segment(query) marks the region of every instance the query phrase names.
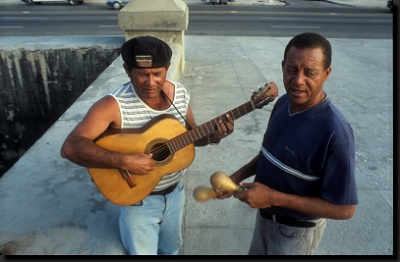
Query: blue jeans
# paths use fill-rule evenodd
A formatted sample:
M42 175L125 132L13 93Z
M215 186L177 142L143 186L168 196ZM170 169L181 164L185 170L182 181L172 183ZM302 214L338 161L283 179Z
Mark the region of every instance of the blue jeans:
M287 226L261 217L259 210L257 212L256 224L249 252L249 255L312 255L315 251L319 244L326 226L326 220L321 218L322 219L315 220L316 226L309 228L303 228Z
M174 191L166 195L150 195L141 201L132 206L120 206L120 212L119 225L121 238L124 246L128 254L147 255L177 255L183 243L182 234L182 223L185 200L185 196L182 179L181 179Z

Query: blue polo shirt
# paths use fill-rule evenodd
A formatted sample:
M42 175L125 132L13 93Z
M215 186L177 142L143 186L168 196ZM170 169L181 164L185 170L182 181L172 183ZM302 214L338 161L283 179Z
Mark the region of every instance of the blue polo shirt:
M289 108L290 103L287 93L278 99L271 114L267 129L264 135L255 180L281 192L298 195L316 197L320 197L335 204L344 205L351 205L358 204L355 170L355 147L353 130L343 114L327 98L316 106L300 112L292 114ZM319 218L306 215L286 208L274 206L265 210L272 214L286 216L304 220L311 220Z

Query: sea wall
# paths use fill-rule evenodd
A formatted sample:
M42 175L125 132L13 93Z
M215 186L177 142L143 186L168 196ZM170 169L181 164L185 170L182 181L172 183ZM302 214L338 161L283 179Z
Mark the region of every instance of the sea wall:
M120 44L110 45L106 43L101 45L72 44L68 46L64 43L58 46L52 41L39 42L33 46L28 44L10 45L0 45L0 109L0 157L0 176L5 173L44 132L62 115L87 88L120 54ZM122 43L125 39L116 36L117 43Z

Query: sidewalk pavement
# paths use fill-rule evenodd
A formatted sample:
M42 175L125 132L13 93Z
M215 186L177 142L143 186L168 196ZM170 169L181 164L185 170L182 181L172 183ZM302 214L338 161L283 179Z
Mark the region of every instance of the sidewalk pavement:
M0 180L0 246L13 239L20 244L19 254L125 254L118 232L118 206L112 204L101 195L90 180L86 169L61 158L58 154L64 139L91 105L101 97L128 81L119 57L95 80L75 103ZM365 39L329 39L333 48L332 75L325 85L325 90L332 101L346 116L354 130L356 142L356 169L360 203L353 218L345 221L329 220L325 233L316 255L393 255L393 249L393 50L393 40ZM217 170L230 174L249 161L258 151L273 104L272 103L235 121L235 132L215 146L196 148L196 156L184 179L187 199L184 220L184 243L181 255L247 255L254 226L256 210L233 198L197 203L192 196L194 188L201 185L209 186L209 176ZM186 86L191 94L191 104L199 125L248 101L252 91L270 81L277 83L280 95L284 94L280 65L285 47L290 38L277 37L190 36L185 36L186 71L179 77L179 81ZM99 41L122 43L124 38L112 37L95 37ZM41 38L21 38L27 42L41 41ZM12 38L0 37L0 47Z
M386 7L387 1L385 0L324 0L327 2L339 5L348 6L358 7L375 8L388 8Z

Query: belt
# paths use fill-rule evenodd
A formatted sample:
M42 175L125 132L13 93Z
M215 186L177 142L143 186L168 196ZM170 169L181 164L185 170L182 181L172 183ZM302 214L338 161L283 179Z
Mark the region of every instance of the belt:
M179 183L175 183L175 184L167 188L160 191L154 191L149 194L150 195L165 195L170 193L175 189L178 184Z
M263 210L260 210L260 215L265 219L271 220L276 222L282 224L289 226L296 227L308 228L315 227L316 225L316 223L308 221L297 220L292 218L288 217L273 215Z

